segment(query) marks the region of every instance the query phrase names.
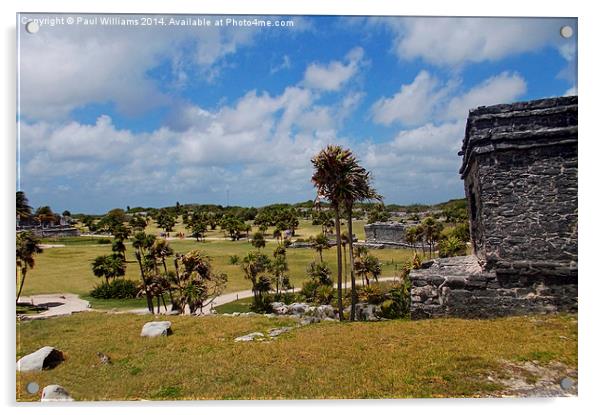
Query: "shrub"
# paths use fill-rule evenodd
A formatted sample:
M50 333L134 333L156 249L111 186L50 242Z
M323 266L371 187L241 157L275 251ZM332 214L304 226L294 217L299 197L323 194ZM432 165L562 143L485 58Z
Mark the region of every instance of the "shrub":
M361 302L365 302L377 305L383 302L386 298L386 293L383 289L380 284L371 284L360 288L358 291L358 297Z
M240 257L237 255L231 255L229 258L229 262L231 265L235 265L239 264L240 260Z
M466 243L462 241L458 238L454 236L449 236L449 237L439 242L439 256L443 258L457 256L466 255Z
M326 285L319 285L316 291L315 296L315 301L316 301L321 304L329 304L334 297L334 289L332 286Z
M99 238L97 241L98 244L110 244L112 243L111 239L105 238Z
M320 285L320 283L316 280L310 279L312 280L305 281L303 284L300 292L303 297L308 301L313 301L316 296L317 290Z
M139 290L138 286L134 281L126 279L115 279L108 283L104 282L94 288L90 293L93 298L106 299L125 299L136 298Z

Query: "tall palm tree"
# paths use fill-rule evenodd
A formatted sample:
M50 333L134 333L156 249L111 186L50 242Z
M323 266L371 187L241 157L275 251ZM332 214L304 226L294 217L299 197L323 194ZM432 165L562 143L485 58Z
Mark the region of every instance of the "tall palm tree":
M16 300L17 304L22 291L25 279L28 269L33 268L35 264L34 255L43 252L39 245L39 240L30 232L21 232L17 234L16 241L16 263L17 269L20 269L21 273L21 280L20 282Z
M345 150L339 146L329 145L310 160L314 167L314 172L311 180L317 190L317 199L324 198L330 201L330 207L335 216L335 229L337 254L337 294L339 315L339 319L343 320L342 285L342 264L340 212L345 199L348 184L347 179L351 164L350 161L353 157L350 150Z
M376 192L371 183L371 174L359 164L355 157L351 157L349 161L349 170L347 174L347 181L348 183L344 199L344 205L347 216L349 251L350 275L351 282L352 300L350 317L351 321L355 321L355 309L357 302L357 294L355 284L353 242L353 204L369 200L376 200L382 202L382 196Z

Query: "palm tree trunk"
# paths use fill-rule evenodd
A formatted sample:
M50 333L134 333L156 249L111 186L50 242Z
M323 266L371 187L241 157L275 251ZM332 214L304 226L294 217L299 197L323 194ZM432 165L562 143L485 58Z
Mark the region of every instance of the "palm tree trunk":
M337 249L337 294L338 298L339 320L342 321L343 319L343 312L342 289L342 264L341 241L340 216L338 206L332 206L335 210L335 226Z
M357 295L355 283L354 261L353 254L353 243L352 220L352 210L350 207L348 214L348 229L349 251L350 268L351 290L352 294L351 301L351 307L350 320L353 321L355 320L355 311L357 300Z
M348 272L347 261L347 257L346 244L344 244L342 245L343 251L344 273L344 287L345 293L347 290L347 286L348 288L347 281Z
M148 292L148 288L147 286L143 268L141 260L141 256L140 252L136 252L136 258L139 264L140 269L141 277L143 284L147 301L147 306L150 312L154 314L154 307L152 298L152 294Z
M21 280L18 293L17 294L16 302L18 305L18 301L20 297L23 288L25 277L27 272L27 268L22 266L21 271L22 276Z

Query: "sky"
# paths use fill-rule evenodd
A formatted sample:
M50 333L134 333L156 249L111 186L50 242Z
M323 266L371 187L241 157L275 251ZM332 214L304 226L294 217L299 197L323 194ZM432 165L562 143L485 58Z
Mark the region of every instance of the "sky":
M481 18L298 16L114 16L110 25L91 15L25 14L18 16L17 188L25 192L32 206L50 205L57 212L103 213L112 208L131 206L161 207L181 203L207 203L254 206L314 199L311 158L329 143L350 148L363 166L372 173L374 188L385 197L385 203L434 203L465 196L458 171L462 159L458 156L469 110L479 106L577 94L577 19L552 18ZM25 23L36 18L40 29L32 34L25 31ZM560 36L560 28L567 25L575 32L569 39ZM271 21L271 27L245 24L255 20L259 23Z

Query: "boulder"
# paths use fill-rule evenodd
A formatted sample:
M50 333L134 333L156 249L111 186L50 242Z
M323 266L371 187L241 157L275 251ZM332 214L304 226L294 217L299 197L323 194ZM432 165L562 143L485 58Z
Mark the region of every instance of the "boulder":
M66 389L59 385L48 385L43 389L41 398L41 402L47 402L68 401L72 401L74 400L70 395Z
M330 305L321 305L317 307L316 307L314 315L319 318L323 319L329 318L334 319L336 316L335 308Z
M172 322L168 321L155 321L146 323L143 327L140 335L143 337L151 337L166 336L172 334L171 327Z
M257 338L263 338L264 334L260 332L254 332L246 335L235 338L234 342L247 342L255 340Z
M307 304L303 303L294 303L289 306L289 312L293 314L299 315L304 314L309 310L309 306Z
M377 314L380 310L379 306L373 304L363 303L357 303L356 306L356 316L357 320L362 321L374 321L378 320Z
M62 351L49 346L45 346L35 352L22 357L17 363L17 371L23 372L40 371L44 369L52 369L62 362L64 358Z
M279 315L283 315L288 313L289 311L289 307L285 304L281 302L273 302L270 304L274 313Z
M284 333L291 331L294 328L292 327L282 327L280 328L276 328L270 329L268 335L273 338L274 337L276 337Z

